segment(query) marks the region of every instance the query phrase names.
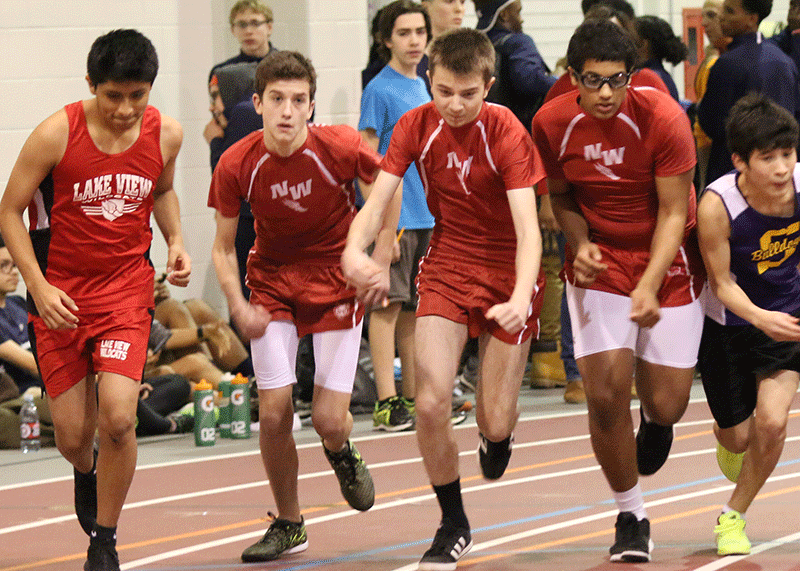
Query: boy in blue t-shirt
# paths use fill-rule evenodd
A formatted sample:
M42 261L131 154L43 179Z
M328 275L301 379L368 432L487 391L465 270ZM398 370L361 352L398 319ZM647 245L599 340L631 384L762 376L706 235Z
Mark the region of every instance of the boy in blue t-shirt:
M402 207L398 227L399 232L390 272L391 283L387 307L374 307L370 315L369 336L378 398L373 415L374 428L391 432L412 428L415 390L414 367L414 339L416 296L415 282L419 262L427 249L434 220L427 207L424 187L415 166L411 164L403 179ZM417 76L417 66L425 54L425 48L432 34L429 15L421 5L405 0L398 0L383 8L379 24L381 48L390 59L388 63L366 87L361 98L361 115L358 128L366 142L381 154L386 152L395 125L404 113L431 100L422 77ZM394 380L395 332L402 366L403 397L397 397Z

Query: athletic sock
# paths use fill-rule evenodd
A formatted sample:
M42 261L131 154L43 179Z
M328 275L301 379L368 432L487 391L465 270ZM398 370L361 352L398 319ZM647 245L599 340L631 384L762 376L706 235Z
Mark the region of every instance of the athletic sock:
M725 505L722 509L721 514L725 514L731 511L736 511L727 504L725 504ZM743 520L745 517L745 513L743 512L739 512L739 513Z
M459 477L456 480L448 484L437 486L432 486L435 493L442 512L442 519L449 519L455 526L469 528L469 523L464 510Z
M91 535L91 542L111 543L115 545L116 543L116 527L105 527L100 525L95 522Z
M623 492L613 492L613 496L620 512L631 512L640 520L647 518L647 513L644 507L643 497L640 485L638 482L634 487L627 491Z

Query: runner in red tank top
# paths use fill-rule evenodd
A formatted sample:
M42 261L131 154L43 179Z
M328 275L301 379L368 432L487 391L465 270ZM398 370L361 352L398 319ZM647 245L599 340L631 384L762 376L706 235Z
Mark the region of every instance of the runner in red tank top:
M136 30L116 30L96 39L89 53L87 81L94 98L70 104L41 123L27 140L13 169L0 206L0 230L28 288L31 338L48 395L60 453L74 466L76 515L91 540L84 569L88 571L115 571L120 568L115 547L117 523L135 468L137 450L134 427L141 377L146 357L153 304L153 269L147 257L152 237L149 222L152 213L168 245L167 278L175 286L187 286L192 265L183 245L178 204L173 185L173 173L182 138L181 125L147 104L159 62L151 42ZM93 456L94 432L99 433L99 452ZM22 215L29 208L30 235L25 227Z

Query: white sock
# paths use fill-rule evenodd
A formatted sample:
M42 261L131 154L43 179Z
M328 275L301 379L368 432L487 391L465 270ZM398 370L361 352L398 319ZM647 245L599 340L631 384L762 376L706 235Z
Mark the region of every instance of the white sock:
M640 485L637 483L634 487L627 491L623 492L613 492L614 499L620 512L631 512L640 520L647 518L647 513L644 507L643 497Z
M727 504L725 504L723 508L721 514L725 514L731 511L736 511ZM742 519L745 519L745 513L739 512L740 515Z

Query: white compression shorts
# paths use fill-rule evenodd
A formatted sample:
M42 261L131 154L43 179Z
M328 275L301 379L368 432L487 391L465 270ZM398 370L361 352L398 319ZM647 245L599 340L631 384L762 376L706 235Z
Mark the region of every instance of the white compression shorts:
M288 321L271 321L262 337L251 340L252 359L258 389L273 389L288 386L297 382L295 370L299 339L295 325ZM328 331L312 334L315 363L315 373L314 384L330 390L346 393L352 393L361 340L362 322L350 329Z
M610 350L625 348L632 350L635 356L649 363L677 368L690 368L696 365L704 318L702 305L699 299L682 306L661 308L660 320L652 328L642 328L630 319L631 299L626 296L578 287L566 283L566 293L574 340L574 355L576 359L589 355Z

